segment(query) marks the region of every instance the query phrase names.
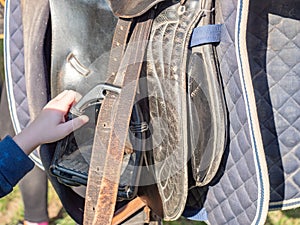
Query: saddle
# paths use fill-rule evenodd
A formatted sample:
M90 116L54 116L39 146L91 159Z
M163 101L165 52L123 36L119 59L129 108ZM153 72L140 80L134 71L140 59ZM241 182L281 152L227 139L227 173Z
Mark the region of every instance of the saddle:
M51 95L54 96L65 89L74 89L84 96L70 111L68 120L85 113L92 119L90 123L57 143L54 158L50 167L52 174L58 176L59 181L70 186L87 185L86 193L85 218L99 217L97 224L110 224L112 218L107 221L100 217L115 211L114 201L131 200L139 195L148 181L139 177L144 166L153 178L161 199L154 199L163 205L152 210L166 220L175 220L180 217L185 207L189 185L188 167L192 167L190 186L204 186L212 180L218 169L225 146L226 134L226 110L216 61L207 60L216 58L213 45L189 48L192 31L195 27L212 23L213 17L202 9L212 10L212 5L190 0L185 2L151 1L136 1L132 3L110 1L108 5L105 1L83 2L76 4L70 1L62 2L51 0L50 6L52 30ZM68 25L68 19L71 15L79 24ZM117 194L108 192L117 185ZM152 206L154 200L150 197L147 204ZM103 202L107 197L112 200ZM127 118L131 118L128 125Z
M296 53L298 37L297 29L299 21L297 0L285 2L284 7L271 1L216 1L210 2L188 1L90 1L62 2L43 0L22 2L22 14L19 0L11 0L6 3L5 42L6 82L10 112L16 132L26 125L28 118L34 119L46 102L64 89L74 89L83 96L68 116L69 120L82 113L89 114L91 123L57 143L42 145L39 152L40 160L66 210L78 224L93 223L118 224L148 223L161 220L175 220L180 216L196 220L206 220L213 224L254 224L264 224L268 210L293 208L299 206L298 177L298 142L297 111L299 99L297 92L298 79Z

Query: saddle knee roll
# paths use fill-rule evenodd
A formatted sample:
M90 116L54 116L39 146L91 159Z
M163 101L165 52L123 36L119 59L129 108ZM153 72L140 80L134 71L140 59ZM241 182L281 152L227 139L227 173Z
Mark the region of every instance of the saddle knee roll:
M190 58L188 72L188 83L189 133L190 139L189 141L190 159L192 170L193 178L196 186L203 186L209 183L215 175L219 167L225 148L226 142L227 116L222 88L215 54L212 45L204 45L193 48Z

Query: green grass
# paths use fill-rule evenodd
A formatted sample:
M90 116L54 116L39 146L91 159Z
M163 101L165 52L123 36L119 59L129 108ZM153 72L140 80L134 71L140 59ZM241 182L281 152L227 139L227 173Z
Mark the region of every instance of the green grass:
M13 192L3 198L0 199L0 225L16 225L18 222L23 220L24 212L22 200L20 192L18 187L16 186ZM55 192L50 184L49 185L48 199L49 203L48 206L50 218L50 225L74 225L76 224L65 211L62 206ZM300 225L300 208L283 211L275 211L269 212L265 225ZM164 225L203 225L206 223L200 222L190 221L183 218L178 219L180 220L169 222L164 222Z
M13 191L13 192L6 196L0 199L0 225L16 225L19 221L23 221L24 215L24 210L23 203L20 191L17 185ZM48 205L48 209L50 217L50 225L74 225L76 224L65 211L62 206L57 195L51 185L49 184L48 200L49 204Z
M267 222L266 220L266 225L300 225L300 208L295 208L297 209L293 209L284 211L273 211L268 213Z
M5 197L0 199L0 224L12 225L16 224L19 220L19 218L23 218L24 212L22 205L21 195L19 190L17 186L12 193Z
M169 222L165 222L162 224L167 225L204 225L207 223L201 222L188 220L183 218L178 219L180 220Z

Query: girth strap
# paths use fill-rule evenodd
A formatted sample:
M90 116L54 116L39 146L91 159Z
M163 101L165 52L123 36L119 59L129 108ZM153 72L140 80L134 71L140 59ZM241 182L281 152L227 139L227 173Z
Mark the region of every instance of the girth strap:
M115 209L117 195L125 144L127 138L130 119L142 66L148 38L150 33L154 12L151 11L143 16L138 18L129 42L124 53L120 66L116 75L114 73L114 68L117 68L117 64L118 58L110 57L110 67L109 72L114 78L113 85L122 87L121 91L119 94L108 91L102 103L97 122L89 172L85 208L84 225L97 224L111 224ZM118 56L114 53L115 49L112 49L112 56ZM122 48L116 51L122 52ZM113 80L110 77L109 81ZM124 30L123 32L130 32Z

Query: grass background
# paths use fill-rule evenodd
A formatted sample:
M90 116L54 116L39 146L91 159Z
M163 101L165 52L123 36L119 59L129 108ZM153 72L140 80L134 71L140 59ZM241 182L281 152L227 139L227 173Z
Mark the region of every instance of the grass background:
M20 192L18 186L16 186L13 192L3 198L0 199L0 225L16 225L23 220L24 211L23 204ZM49 200L48 208L50 220L50 225L74 225L76 224L67 214L63 208L58 197L49 182L48 202ZM295 209L284 211L273 211L268 213L268 215L265 225L300 225L300 208ZM201 222L189 221L182 218L177 221L169 222L164 222L164 225L204 225L205 223Z
M17 225L23 220L24 212L23 204L21 194L19 190L18 186L16 186L13 192L3 198L0 199L0 225ZM67 214L63 208L58 197L49 182L48 203L48 209L50 220L50 225L74 225L76 224ZM277 211L269 212L265 225L300 225L300 208L295 209L284 211ZM169 225L202 225L206 223L200 222L189 221L182 218L177 221L169 222L164 222L164 224ZM3 43L4 42L0 41L0 90L3 80L4 76L4 72L3 53Z

